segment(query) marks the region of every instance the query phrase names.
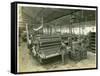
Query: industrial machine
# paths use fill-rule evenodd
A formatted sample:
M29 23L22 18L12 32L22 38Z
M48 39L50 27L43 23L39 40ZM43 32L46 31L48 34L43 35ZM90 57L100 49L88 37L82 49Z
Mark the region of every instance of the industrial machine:
M58 36L54 36L56 35L50 36L43 35L41 36L36 36L36 37L35 41L33 41L32 45L33 43L32 50L32 54L33 52L34 56L37 56L40 62L41 62L41 64L43 59L47 59L55 56L60 55L59 51L61 47L61 38Z
M39 27L40 29L36 31L36 29L34 32L33 28L31 31L28 27L30 26L28 25L26 25L27 35L27 39L28 43L27 41L28 46L31 51L32 54L33 52L33 56L37 57L40 63L43 63L43 60L56 56L61 55L60 53L61 45L61 36L57 34L51 34L53 35L46 34L43 32L42 34L40 33L39 32L41 28L40 27L42 26ZM42 29L43 31L43 28Z
M94 32L89 32L88 35L88 50L94 53L96 53L96 33Z
M87 57L87 52L85 44L81 41L74 41L76 42L72 42L72 50L70 52L70 58L74 60L79 60L88 58Z
M64 34L66 35L60 33L64 30L57 31L54 27L48 26L44 26L43 23L43 18L41 24L38 28L35 28L31 27L30 29L30 25L26 24L27 38L27 42L28 46L31 51L32 54L33 52L33 56L37 57L41 64L42 62L43 64L43 60L54 57L60 55L61 55L62 59L62 62L64 62L64 55L66 54L68 55L69 53L70 58L74 60L79 60L87 58L87 52L86 47L84 41L85 39L80 36L80 35L78 36L74 34L73 35L72 27L73 29L72 25L75 18L72 16L70 23L71 23L69 27L69 33ZM78 27L80 28L80 26ZM61 29L60 27L59 29ZM79 30L80 33L80 29Z

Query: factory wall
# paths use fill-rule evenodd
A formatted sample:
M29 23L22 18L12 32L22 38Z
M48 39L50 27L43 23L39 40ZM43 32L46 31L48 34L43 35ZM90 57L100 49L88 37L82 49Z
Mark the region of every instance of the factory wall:
M17 42L21 43L22 42L22 38L25 39L26 39L26 24L29 24L27 25L32 24L33 19L25 13L23 11L23 7L19 7L18 10L18 17L17 21L18 19L18 24L17 29L19 33L17 33L18 37L19 37L19 41Z
M72 24L60 25L53 25L45 26L43 29L43 33L46 34L55 34L59 33L63 35L63 34L70 33L69 28L70 25L71 27L72 33L75 34L82 34L86 35L87 34L91 31L92 32L96 32L96 23L93 19L92 21L87 21L78 23L74 23L71 25Z
M70 23L71 19L71 14L63 16L52 21L48 23L45 23L50 26L52 30L51 30L54 35L54 33L58 33L58 32L62 34L68 33L71 31L69 31L69 27L73 28L71 29L70 30L72 30L72 33L77 34L85 34L85 36L88 32L92 31L90 32L96 32L96 26L95 15L95 11L84 11L83 10L84 14L82 14L82 11L79 11L72 14L76 15L75 16L75 20L74 18L73 23ZM94 12L92 14L89 12ZM47 33L45 30L44 33Z

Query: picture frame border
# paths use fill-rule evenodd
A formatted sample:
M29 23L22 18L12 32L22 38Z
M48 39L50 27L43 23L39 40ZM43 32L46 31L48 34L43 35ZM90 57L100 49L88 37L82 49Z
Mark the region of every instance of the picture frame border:
M97 6L93 6L79 5L75 5L65 4L61 4L47 3L42 3L32 2L28 2L14 1L16 2L12 2L11 5L11 73L16 74L20 74L35 73L42 73L46 72L44 73L51 72L59 72L70 71L74 71L87 70L91 70L98 69L98 7ZM44 71L37 71L33 72L35 71L29 72L31 71L27 72L17 72L17 4L30 4L39 5L43 5L58 6L63 6L67 7L65 6L70 7L77 7L92 8L96 8L96 68L88 68L74 69L68 69L64 70L63 69L61 70Z

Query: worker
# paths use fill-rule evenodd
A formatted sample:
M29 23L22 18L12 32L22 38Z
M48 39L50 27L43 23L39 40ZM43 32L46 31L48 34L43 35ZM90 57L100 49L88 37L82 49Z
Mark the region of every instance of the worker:
M61 42L62 46L61 45L61 50L60 51L62 59L62 63L65 64L65 60L66 50L66 44L63 43L65 42Z

